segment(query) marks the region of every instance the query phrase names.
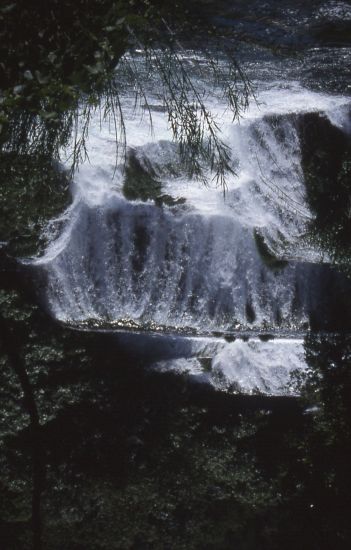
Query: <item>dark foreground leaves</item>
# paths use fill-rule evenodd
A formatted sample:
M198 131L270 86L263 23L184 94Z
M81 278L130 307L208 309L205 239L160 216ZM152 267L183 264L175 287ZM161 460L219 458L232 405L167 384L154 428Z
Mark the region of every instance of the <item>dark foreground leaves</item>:
M37 529L36 548L74 550L166 548L175 549L273 549L277 548L335 549L348 548L351 536L348 518L351 510L349 461L351 456L350 392L351 386L351 341L349 337L323 337L310 335L305 342L310 371L307 380L302 380L304 397L299 400L233 396L215 392L205 386L192 384L185 377L156 373L126 354L115 335L71 332L55 325L34 305L24 301L17 290L2 290L2 315L17 355L24 361L41 426L36 429L28 412L23 387L14 369L7 346L2 345L1 396L0 540L5 550L33 548L32 531Z

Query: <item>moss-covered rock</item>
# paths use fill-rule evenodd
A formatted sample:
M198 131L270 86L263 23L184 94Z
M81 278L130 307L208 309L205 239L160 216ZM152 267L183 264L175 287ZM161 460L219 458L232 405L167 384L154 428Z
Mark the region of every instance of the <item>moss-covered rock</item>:
M141 201L153 200L157 206L173 206L186 203L184 198L174 198L170 195L162 192L162 184L156 173L147 158L139 159L135 151L131 150L128 156L125 171L125 176L123 188L124 196L129 200L143 200Z
M280 259L275 256L269 248L263 236L256 228L253 233L254 239L256 246L258 252L264 264L271 269L274 270L284 269L288 264L288 262Z
M131 151L129 155L125 170L125 176L123 188L123 193L128 200L137 200L139 199L145 201L150 200L154 200L161 195L162 187L161 183L157 178L151 166L144 166L140 160L136 155L134 151Z
M334 227L341 230L334 235L341 239L350 234L351 222L350 210L351 178L351 140L349 136L330 122L326 117L315 112L304 116L301 122L300 127L302 164L306 186L307 196L311 207L316 216L315 223L321 230Z
M307 198L315 217L310 227L313 238L319 242L330 254L334 259L336 264L348 265L350 258L351 210L351 136L331 123L327 117L318 113L308 113L300 121L300 132L302 165L306 187Z

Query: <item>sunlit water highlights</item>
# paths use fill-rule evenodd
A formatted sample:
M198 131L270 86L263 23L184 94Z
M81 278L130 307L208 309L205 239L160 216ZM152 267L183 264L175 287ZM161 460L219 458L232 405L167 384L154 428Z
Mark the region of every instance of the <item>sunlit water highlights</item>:
M305 243L303 238L312 215L307 202L301 160L301 140L299 131L305 113L316 112L346 132L350 124L348 99L342 96L321 94L307 90L296 81L271 83L263 89L240 122L232 123L223 103L209 94L209 105L221 123L223 137L231 152L235 176L228 175L226 196L214 183L206 187L189 179L180 164L177 148L172 141L165 114L158 108L153 114L154 132L151 136L147 120L132 110L130 96L125 96L125 115L128 148L127 162L136 158L139 166L162 184L162 192L181 202L169 206L141 200L129 201L122 195L125 176L122 166L115 167L115 142L107 127L100 129L98 121L91 127L89 147L89 161L81 167L74 182L73 203L65 217L63 232L49 246L44 256L34 261L45 272L47 302L51 313L60 321L78 326L100 324L119 329L149 331L156 327L164 327L164 332L180 331L188 336L187 354L155 361L155 368L185 371L220 388L249 393L290 394L296 392L290 380L291 372L305 368L302 339L284 339L262 342L256 338L226 342L220 338L190 340L193 333L202 336L239 330L273 331L305 331L323 308L328 309L323 263L329 260L322 251ZM150 103L157 103L157 98L150 97Z

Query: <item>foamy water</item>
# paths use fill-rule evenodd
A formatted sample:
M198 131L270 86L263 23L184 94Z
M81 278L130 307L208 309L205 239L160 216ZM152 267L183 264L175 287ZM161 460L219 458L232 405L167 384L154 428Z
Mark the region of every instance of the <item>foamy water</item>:
M34 260L45 272L47 283L47 303L52 314L61 321L76 324L92 320L106 325L117 321L137 324L140 328L155 326L201 334L242 330L305 330L324 297L323 272L316 264L326 260L319 249L303 249L299 243L312 216L307 203L301 163L301 147L298 125L304 113L317 112L339 128L347 131L350 123L348 99L342 96L322 94L306 90L297 82L279 82L265 86L240 120L233 123L224 103L219 101L217 93L208 94L208 105L222 128L222 138L231 151L231 160L236 176L228 175L226 195L213 181L206 188L198 181L190 180L180 163L177 147L173 142L166 114L157 109L152 113L153 132L146 116L133 109L130 95L122 98L128 148L143 167L153 173L162 184L163 193L186 200L183 205L158 207L153 202L129 201L122 195L125 172L122 164L116 165L116 139L108 124L92 121L88 143L89 161L82 165L76 175L73 187L73 204L65 214L64 228L59 238L50 243L44 257ZM157 362L155 368L185 370L223 388L233 387L241 391L280 394L295 393L289 381L292 371L305 368L302 340L252 341L221 342L211 339L193 339L188 356ZM285 264L271 266L263 257L257 240L279 260L290 260ZM204 358L212 364L209 372L204 369ZM149 104L157 104L157 97L150 96Z

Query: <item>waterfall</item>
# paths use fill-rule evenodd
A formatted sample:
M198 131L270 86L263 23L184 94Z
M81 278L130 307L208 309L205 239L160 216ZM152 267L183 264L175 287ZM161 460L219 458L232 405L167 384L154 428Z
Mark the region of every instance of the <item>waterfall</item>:
M84 204L79 205L75 221L70 228L70 237L65 247L47 266L49 304L55 316L61 320L75 322L91 319L110 321L122 319L136 322L141 325L160 325L177 328L184 327L203 333L213 330L226 331L241 327L271 328L275 326L293 327L307 322L309 313L315 310L321 300L320 281L322 271L312 264L288 263L278 267L267 266L260 256L252 229L242 226L234 217L215 215L203 216L196 212L181 212L148 204L131 204L123 198L112 196L107 204L94 207Z
M228 176L226 196L215 184L205 188L198 182L189 180L181 165L177 148L170 138L166 118L161 109L155 111L155 137L150 137L145 121L137 122L134 114L126 115L127 138L129 147L126 170L119 166L112 179L114 156L112 137L93 128L90 139L90 162L82 166L74 182L72 207L65 214L64 228L60 236L51 242L44 256L34 261L45 274L47 303L53 317L72 325L109 327L128 330L171 333L192 336L226 335L241 331L304 331L328 309L333 298L326 287L326 255L316 247L307 246L303 239L307 225L313 216L308 205L301 161L301 137L299 132L306 113L317 112L336 126L345 130L350 122L347 100L340 96L329 96L308 91L293 82L289 89L265 90L239 123L229 123L220 104L214 107L222 118L223 137L231 152L235 176ZM283 385L281 371L288 357L289 368L303 365L302 341L292 350L291 344L239 342L229 343L222 339L212 354L211 380L215 380L222 364L222 384L229 386L234 382L244 391L262 391L278 393ZM124 194L129 168L133 164L134 187L138 188L138 175L157 182L162 188L161 200L128 200ZM194 339L190 360L182 357L170 362L173 366L199 372L199 356L208 357L208 343L200 351L199 340ZM271 364L270 375L276 382L267 382L266 364L269 356ZM155 366L162 369L166 363L158 361Z

